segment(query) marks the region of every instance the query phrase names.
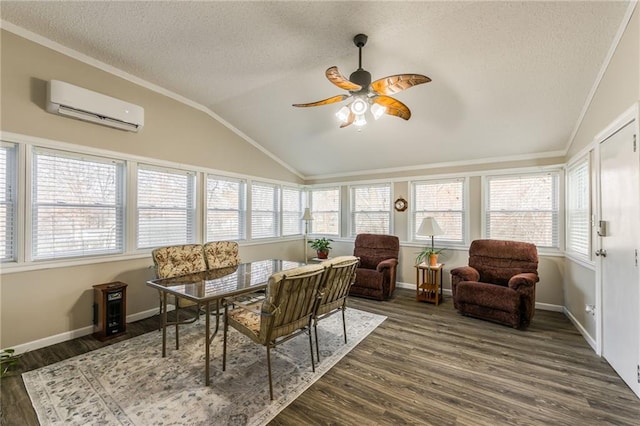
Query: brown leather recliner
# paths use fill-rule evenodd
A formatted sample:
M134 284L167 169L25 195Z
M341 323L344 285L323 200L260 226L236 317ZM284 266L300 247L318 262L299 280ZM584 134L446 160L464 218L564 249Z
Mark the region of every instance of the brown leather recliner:
M531 323L535 309L535 286L539 279L537 272L538 258L536 246L529 243L498 240L474 240L469 248L469 266L456 268L451 271L451 281L454 305L460 313L508 325L517 328L525 328Z
M396 279L396 268L398 263L399 247L399 241L398 237L390 235L366 234L358 234L355 240L354 255L360 259L360 264L356 271L355 283L350 288L349 295L371 298L381 300L387 300L392 296L395 289Z

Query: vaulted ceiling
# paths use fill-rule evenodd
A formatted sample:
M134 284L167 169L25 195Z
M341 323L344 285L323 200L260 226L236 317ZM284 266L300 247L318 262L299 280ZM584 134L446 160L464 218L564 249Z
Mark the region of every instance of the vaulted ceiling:
M201 104L306 177L324 177L370 171L505 158L563 155L571 141L572 135L629 7L629 1L542 1L318 2L21 2L3 1L0 13L2 19ZM346 77L358 67L358 51L352 37L361 32L370 37L363 51L363 66L375 79L404 72L428 75L433 81L393 95L413 111L410 121L387 115L359 129L352 125L341 130L335 114L342 104L296 109L291 104L316 101L346 92L331 84L324 75L326 68L336 65Z

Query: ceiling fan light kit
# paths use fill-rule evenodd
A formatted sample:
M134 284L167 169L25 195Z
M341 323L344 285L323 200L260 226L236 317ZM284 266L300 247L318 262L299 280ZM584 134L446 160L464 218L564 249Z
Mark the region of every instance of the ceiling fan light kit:
M319 101L305 104L293 104L294 107L308 107L324 105L340 102L352 98L351 102L347 105L342 107L335 115L340 120L342 128L353 124L360 127L366 124L365 113L369 110L376 121L384 114L395 116L408 120L411 116L411 112L407 106L393 97L389 96L417 85L432 81L429 77L418 74L402 74L390 76L371 82L371 74L362 68L362 49L366 44L368 37L364 34L359 34L354 37L354 43L359 50L359 68L346 79L335 66L328 68L325 73L330 82L342 89L349 91L350 95L339 95Z

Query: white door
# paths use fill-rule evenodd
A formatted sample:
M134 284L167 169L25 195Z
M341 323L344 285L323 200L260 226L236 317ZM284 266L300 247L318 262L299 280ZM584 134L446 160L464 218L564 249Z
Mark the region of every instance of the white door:
M601 253L602 291L602 354L609 363L634 392L640 397L640 386L638 382L640 355L640 279L637 255L640 244L640 211L639 154L636 146L635 121L628 124L600 144L600 183L601 217L607 228L598 230L604 235L600 239L601 249L607 253Z

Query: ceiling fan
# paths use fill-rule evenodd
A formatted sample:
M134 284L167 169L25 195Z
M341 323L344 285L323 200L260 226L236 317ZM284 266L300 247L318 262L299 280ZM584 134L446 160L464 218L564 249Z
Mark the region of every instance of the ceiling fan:
M371 82L371 74L362 68L362 49L366 44L368 37L364 34L359 34L354 37L354 44L359 48L359 68L346 79L334 65L326 70L325 74L329 81L340 88L349 91L350 95L343 94L334 96L320 101L303 104L293 104L294 107L310 107L330 104L352 99L350 103L340 109L336 115L342 122L341 128L354 124L360 126L366 124L365 114L369 107L375 119L380 118L384 113L407 120L411 117L411 111L405 104L390 96L417 85L432 81L429 77L418 74L400 74L390 76Z

